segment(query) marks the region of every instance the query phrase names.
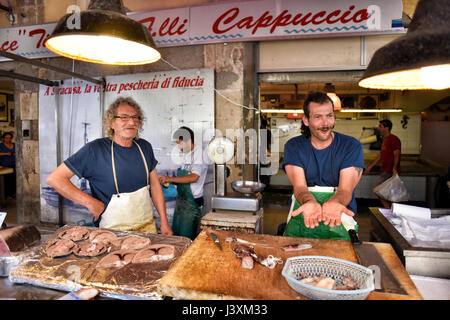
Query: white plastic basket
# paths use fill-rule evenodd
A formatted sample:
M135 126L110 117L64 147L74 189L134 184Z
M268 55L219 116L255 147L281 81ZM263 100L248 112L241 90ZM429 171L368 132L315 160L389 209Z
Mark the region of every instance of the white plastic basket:
M283 275L292 289L301 294L309 298L317 300L364 300L370 292L374 290L374 279L372 270L357 264L344 260L330 257L320 256L298 256L288 258L282 271ZM301 274L308 276L323 275L330 277L336 280L337 285L342 285L342 279L347 276L351 276L356 282L360 289L356 290L333 290L323 289L300 282Z

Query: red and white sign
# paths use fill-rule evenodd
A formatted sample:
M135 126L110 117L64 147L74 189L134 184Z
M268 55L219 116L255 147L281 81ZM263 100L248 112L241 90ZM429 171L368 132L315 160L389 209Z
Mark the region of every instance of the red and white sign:
M55 27L57 23L49 23L49 24L25 26L20 27L4 28L0 28L0 50L6 51L29 58L42 58L56 56L58 56L45 47L45 42L48 38ZM5 60L10 60L0 56L0 61Z
M346 35L359 35L387 33L401 33L405 31L401 24L402 12L402 4L401 0L288 0L249 0L247 1L229 1L195 6L145 12L138 12L128 13L129 17L140 22L146 26L158 47L178 46L210 43L240 41L255 41L281 39ZM31 58L41 58L55 55L43 47L45 42L57 23L43 25L0 29L0 49Z

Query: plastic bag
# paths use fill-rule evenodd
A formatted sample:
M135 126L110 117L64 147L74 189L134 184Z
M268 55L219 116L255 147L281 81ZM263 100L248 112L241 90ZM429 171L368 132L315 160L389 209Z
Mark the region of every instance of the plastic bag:
M172 200L176 198L177 196L177 189L173 184L169 184L169 186L167 187L162 186L163 193L165 200Z
M398 175L393 175L393 176L379 185L374 188L373 191L376 195L385 200L393 202L397 202L408 201L409 195L405 185Z

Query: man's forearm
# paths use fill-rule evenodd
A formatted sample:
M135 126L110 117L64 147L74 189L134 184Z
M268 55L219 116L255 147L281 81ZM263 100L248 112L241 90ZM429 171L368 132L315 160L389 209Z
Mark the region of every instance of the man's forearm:
M160 217L161 224L167 224L168 226L168 221L166 212L165 201L163 193L161 188L152 188L152 200L155 207Z
M66 180L62 178L48 179L47 183L57 191L63 197L83 206L88 207L90 203L96 199L81 190L74 185L72 183L70 180Z
M296 190L295 195L296 200L302 205L303 204L310 201L316 201L315 197L310 193L308 189L299 189L301 190Z
M330 201L336 201L345 206L348 206L352 199L352 192L347 190L340 190L338 189L336 193L331 197L330 198L327 202Z
M164 195L157 179L153 178L152 180L157 181L151 184L151 190L152 200L160 218L160 230L162 234L169 235L173 235L173 232L168 222L166 211Z
M400 161L400 153L397 149L395 152L394 150L394 155L393 168L394 170L398 170L398 166Z
M378 164L378 163L381 159L381 155L378 155L374 160L368 167L368 168L372 168Z
M189 175L178 177L170 177L169 180L172 183L178 183L183 184L194 183L197 181L198 181L199 176L195 174L189 174Z

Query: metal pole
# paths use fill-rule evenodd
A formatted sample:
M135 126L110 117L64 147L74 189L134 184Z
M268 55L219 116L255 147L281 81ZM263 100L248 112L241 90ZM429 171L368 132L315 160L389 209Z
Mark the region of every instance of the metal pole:
M254 65L255 63L254 72L254 81L257 83L254 83L254 107L260 111L260 102L259 79L259 43L255 43L254 58ZM261 146L260 129L260 113L255 110L254 113L254 128L256 125L257 137L257 142L256 159L257 163L256 170L257 181L260 182L260 150Z
M60 97L58 93L58 90L56 90L55 95L55 113L56 135L56 155L57 167L61 164L62 160L60 159L62 158L61 151L62 150L61 145L61 130L60 107L59 109L60 103ZM58 192L58 224L59 226L63 226L63 198Z
M20 74L10 71L4 70L0 70L0 77L5 77L12 78L25 81L43 84L47 86L49 86L54 87L59 85L57 82L53 81L46 80L26 75Z
M104 78L102 78L102 83L100 86L100 90L99 94L100 100L100 120L102 124L101 127L101 131L100 136L104 137L105 135L104 125L103 121L105 106L104 107L105 99L105 87L106 79Z
M27 63L38 67L47 69L72 76L81 79L100 85L104 83L100 80L99 80L73 72L54 66L42 63L42 62L37 61L33 60L14 54L7 52L3 50L0 50L0 56L1 56L14 60Z

